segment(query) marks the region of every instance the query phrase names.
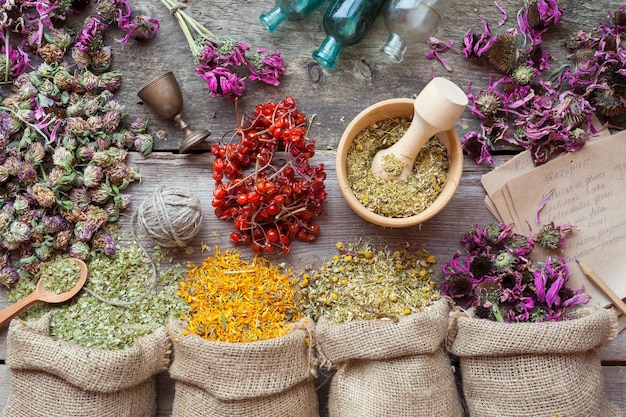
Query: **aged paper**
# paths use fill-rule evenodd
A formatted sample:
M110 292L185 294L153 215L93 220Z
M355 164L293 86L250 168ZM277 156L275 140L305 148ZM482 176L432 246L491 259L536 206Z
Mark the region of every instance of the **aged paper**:
M576 226L577 233L566 240L563 256L568 260L572 277L570 287L577 288L584 284L586 292L592 296L591 304L609 305L610 301L588 280L576 265L575 258L580 260L592 268L620 298L626 297L626 262L623 257L626 250L626 131L588 143L581 151L569 153L507 181L503 188L506 203L519 233L536 233L542 225L552 221L556 224L570 224ZM540 210L542 198L549 195L544 207ZM538 214L540 219L540 225L536 222Z

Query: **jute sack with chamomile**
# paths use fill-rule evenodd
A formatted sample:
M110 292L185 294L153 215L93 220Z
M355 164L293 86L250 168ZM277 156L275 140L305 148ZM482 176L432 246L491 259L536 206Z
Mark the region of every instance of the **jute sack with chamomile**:
M443 346L448 327L449 301L442 298L423 310L403 317L396 321L388 320L358 320L337 324L322 316L315 327L320 355L336 371L332 377L328 398L329 416L334 417L377 416L410 417L428 417L435 416L460 417L464 415L449 357Z
M614 311L601 308L579 308L568 312L566 319L554 322L521 322L507 323L472 317L466 312L460 310L452 312L449 340L449 351L459 358L464 394L469 414L473 417L542 417L551 416L584 417L626 417L626 413L610 402L605 395L601 363L595 351L616 336L616 316Z
M304 325L296 326L284 336L254 342L238 343L211 341L185 331L186 326L184 321L171 321L168 328L173 344L173 360L169 372L175 383L175 393L172 411L172 417L251 417L319 417L318 402L313 380L314 363L311 346L312 329Z
M7 362L11 376L11 391L1 417L153 417L156 411L156 374L168 367L170 353L170 342L164 327L155 330L149 334L138 339L131 348L116 350L82 347L73 342L53 339L50 335L51 314L49 313L34 321L12 320L7 337Z

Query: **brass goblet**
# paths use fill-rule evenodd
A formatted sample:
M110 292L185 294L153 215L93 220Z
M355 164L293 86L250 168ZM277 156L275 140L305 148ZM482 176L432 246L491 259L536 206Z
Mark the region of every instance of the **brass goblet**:
M153 80L141 89L137 94L141 100L162 117L168 119L173 119L178 125L185 135L179 146L179 152L183 153L203 142L211 133L207 130L192 131L182 117L183 99L180 87L172 71L169 71Z

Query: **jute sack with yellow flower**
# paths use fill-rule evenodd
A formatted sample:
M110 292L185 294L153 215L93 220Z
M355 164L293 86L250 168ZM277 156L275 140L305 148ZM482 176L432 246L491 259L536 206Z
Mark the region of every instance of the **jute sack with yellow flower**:
M156 411L156 374L168 367L170 352L170 342L164 326L141 338L130 348L117 350L82 347L73 342L52 339L49 334L51 314L49 313L34 321L12 320L7 337L7 363L11 372L11 392L2 413L2 417L50 417L54 416L91 417L153 417Z
M313 349L313 323L301 320L295 304L293 279L277 267L258 255L251 263L242 259L236 250L221 252L218 247L214 256L210 256L199 266L191 266L187 279L181 283L180 295L190 304L190 312L180 320L172 320L168 325L168 331L173 342L173 359L169 372L175 383L175 393L172 411L173 417L251 417L319 417L318 401L314 383L316 364Z
M336 247L339 252L314 271L303 275L301 283L306 312L316 323L317 349L321 368L331 370L328 404L330 417L379 416L409 417L428 416L462 417L463 411L449 357L444 348L450 307L449 300L440 298L432 278L433 266L437 260L421 247L415 252L406 245L399 249L376 247L364 240L351 243L337 242Z
M331 380L328 403L329 416L336 417L371 416L392 415L396 417L423 417L432 416L463 417L463 411L449 357L443 346L447 329L447 320L449 309L448 300L440 299L423 311L400 318L397 322L377 320L359 320L336 325L323 317L317 322L316 331L321 355L330 363L335 372Z
M616 336L616 316L614 311L600 308L581 308L571 312L567 319L557 322L521 323L503 323L470 316L458 310L451 315L450 351L459 357L464 394L469 414L473 417L537 417L554 416L583 417L615 417L626 416L625 412L610 402L605 395L601 363L595 351Z

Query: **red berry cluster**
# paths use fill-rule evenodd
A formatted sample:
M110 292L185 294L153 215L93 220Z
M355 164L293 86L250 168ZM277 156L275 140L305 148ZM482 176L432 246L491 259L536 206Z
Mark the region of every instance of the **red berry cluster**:
M310 242L315 241L320 229L312 220L321 214L323 203L327 196L324 181L326 177L323 163L312 167L308 160L314 156L314 141L307 138L306 115L297 111L295 100L290 96L281 101L257 105L253 113L244 116L243 126L237 129L232 142L211 146L211 152L215 157L213 164L213 178L215 182L212 204L219 219L233 222L236 230L229 236L233 243L249 243L254 252L272 252L277 248L284 254L291 252L291 242L295 239Z

